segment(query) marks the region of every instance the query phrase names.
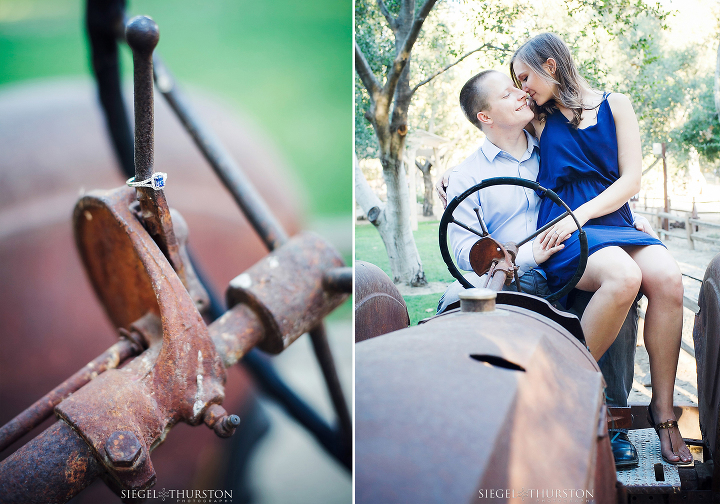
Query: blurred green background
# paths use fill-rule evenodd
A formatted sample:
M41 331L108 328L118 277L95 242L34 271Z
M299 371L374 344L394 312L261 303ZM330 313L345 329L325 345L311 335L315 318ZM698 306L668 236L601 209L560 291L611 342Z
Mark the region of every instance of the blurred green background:
M302 182L313 217L347 216L349 234L352 208L351 160L352 146L352 7L351 2L332 0L305 2L274 0L255 2L244 0L167 1L151 0L129 0L128 15L148 14L159 24L161 36L158 50L181 85L200 87L221 97L254 121L279 148ZM0 0L0 84L44 77L90 75L90 65L84 25L85 2L81 0ZM128 80L132 74L130 51L123 47L123 76Z

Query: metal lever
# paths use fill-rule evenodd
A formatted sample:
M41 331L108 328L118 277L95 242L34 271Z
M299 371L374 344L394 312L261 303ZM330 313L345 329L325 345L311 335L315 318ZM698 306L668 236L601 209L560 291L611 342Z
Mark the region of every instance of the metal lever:
M475 207L474 210L477 216L479 222L481 226L483 232L482 237L487 236L489 233L487 228L481 216L479 207Z
M133 53L134 79L135 143L134 151L135 171L135 181L143 181L153 176L154 156L153 52L159 41L159 30L157 24L148 16L136 16L127 23L125 35L126 40ZM136 187L140 210L140 219L150 235L166 257L193 299L199 311L204 312L209 306L209 296L198 280L188 261L183 261L180 244L174 230L170 210L163 190L144 187Z
M154 155L154 137L153 82L153 75L152 54L159 41L159 30L157 24L150 18L146 16L137 16L130 20L126 28L126 40L133 53L134 77L135 142L134 158L135 162L135 176L137 181L144 180L150 177L153 171ZM138 194L149 193L146 187L142 191L138 188Z

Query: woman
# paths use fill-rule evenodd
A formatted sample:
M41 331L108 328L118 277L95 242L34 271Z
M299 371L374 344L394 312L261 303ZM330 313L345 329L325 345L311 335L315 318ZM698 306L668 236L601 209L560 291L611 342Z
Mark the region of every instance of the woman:
M556 34L546 33L532 38L516 51L510 63L511 74L517 86L528 93L536 114L533 126L540 141L541 164L537 183L555 191L570 207L587 234L590 254L585 272L577 285L578 289L595 292L583 315L581 322L589 349L598 360L615 339L639 289L648 297L644 329L645 345L649 354L653 396L648 411L648 418L660 437L663 459L672 464L691 462L692 457L679 432L673 410L673 390L681 340L683 287L680 271L675 261L660 241L634 228L627 201L640 190L642 160L639 127L629 98L619 93L602 93L592 89L579 73L566 44ZM567 282L574 272L579 252L578 234L573 220L568 216L553 226L542 243L546 249L564 241L566 247L542 265L552 290ZM544 197L539 210L538 228L561 214L563 210Z

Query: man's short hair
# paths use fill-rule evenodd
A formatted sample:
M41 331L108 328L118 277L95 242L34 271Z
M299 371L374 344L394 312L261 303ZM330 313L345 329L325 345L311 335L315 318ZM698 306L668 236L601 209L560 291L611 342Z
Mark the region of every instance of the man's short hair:
M485 70L470 78L464 85L461 90L459 98L461 108L467 119L474 125L482 130L482 125L477 116L480 111L489 109L488 95L487 90L481 85L485 78L497 70Z

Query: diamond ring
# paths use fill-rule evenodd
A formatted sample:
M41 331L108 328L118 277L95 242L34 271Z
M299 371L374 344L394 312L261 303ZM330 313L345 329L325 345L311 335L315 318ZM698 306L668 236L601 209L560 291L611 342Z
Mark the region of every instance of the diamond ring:
M162 172L157 172L152 174L150 178L142 181L135 181L135 177L131 177L131 178L127 180L126 184L131 187L146 187L151 188L157 191L158 190L162 189L165 185L168 175Z

